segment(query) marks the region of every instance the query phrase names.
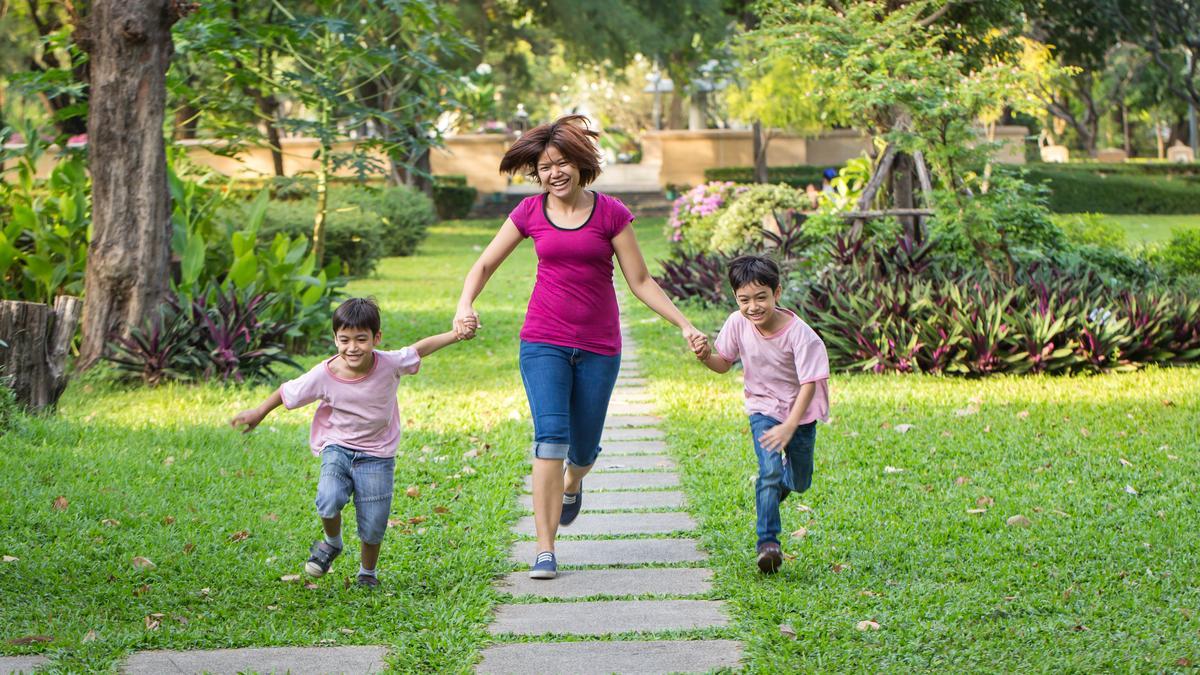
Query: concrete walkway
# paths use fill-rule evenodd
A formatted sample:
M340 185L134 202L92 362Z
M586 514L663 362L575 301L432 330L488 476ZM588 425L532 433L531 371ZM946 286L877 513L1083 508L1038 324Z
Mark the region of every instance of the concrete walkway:
M674 461L666 456L666 443L641 376L635 343L625 334L622 367L606 423L602 455L584 483L583 511L574 524L559 531L556 549L560 575L554 580L529 580L528 567L536 554L532 516L521 518L513 528L521 537L510 554L517 570L497 582L497 589L511 597L498 608L489 630L498 642L484 651L477 673L687 673L738 668L742 649L738 641L711 639L665 639L661 634L724 627L729 621L723 602L705 599L711 591L712 571L699 565L708 559L691 535L697 525L682 508L685 502ZM520 504L530 510L532 498L523 494Z

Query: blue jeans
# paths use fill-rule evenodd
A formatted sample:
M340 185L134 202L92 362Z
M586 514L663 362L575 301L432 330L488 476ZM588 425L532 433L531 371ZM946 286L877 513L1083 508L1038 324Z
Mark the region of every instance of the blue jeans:
M802 493L811 486L814 462L813 458L816 428L816 421L799 426L785 449L787 460L785 465L783 459L784 455L764 449L758 439L768 430L780 424L779 420L757 413L750 416L751 432L759 466L759 473L756 485L756 525L758 545L766 543L779 543L778 536L781 529L779 505L792 492Z
M333 518L340 513L353 494L355 507L358 538L363 542L373 545L380 544L384 537L393 496L394 458L382 458L366 454L360 451L336 445L329 445L323 449L321 456L322 463L316 498L317 513L322 518Z
M521 341L519 356L520 369L534 424L533 455L541 459L566 459L570 464L582 467L591 466L600 452L599 444L610 399L620 367L620 355L607 356L579 349L541 343Z

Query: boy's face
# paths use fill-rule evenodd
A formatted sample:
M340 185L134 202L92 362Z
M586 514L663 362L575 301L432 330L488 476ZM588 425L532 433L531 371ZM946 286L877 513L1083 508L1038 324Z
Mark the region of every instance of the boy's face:
M781 287L772 288L754 281L735 290L735 296L740 312L755 325L760 327L768 323L773 319L776 307L781 295Z
M381 342L381 333L372 334L368 328L350 328L344 327L337 330L334 335L335 344L339 355L351 368L356 368L364 364L371 353Z

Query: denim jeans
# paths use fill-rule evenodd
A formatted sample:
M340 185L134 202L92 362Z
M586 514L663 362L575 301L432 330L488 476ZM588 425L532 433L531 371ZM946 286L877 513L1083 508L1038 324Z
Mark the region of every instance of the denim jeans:
M779 544L778 536L781 529L779 505L792 492L803 492L811 486L814 462L813 457L816 428L816 421L799 426L785 449L787 462L782 461L785 455L764 449L758 439L767 431L781 423L770 416L755 413L750 416L751 433L759 467L759 473L756 485L756 528L759 546L767 542Z
M323 449L321 456L322 464L315 503L320 518L332 518L340 513L353 494L356 514L357 532L360 541L374 545L381 543L385 534L393 496L394 458L381 458L337 445L329 445Z
M620 355L608 356L579 349L541 343L521 341L519 356L520 369L534 424L533 455L541 459L566 459L570 464L583 467L592 465L601 450L599 445L608 406L620 366Z

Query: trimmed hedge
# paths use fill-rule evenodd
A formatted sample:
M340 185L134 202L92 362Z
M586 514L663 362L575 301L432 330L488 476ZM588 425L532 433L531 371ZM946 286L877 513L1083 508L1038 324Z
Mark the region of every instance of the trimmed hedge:
M462 175L434 175L433 199L438 219L443 220L461 219L466 217L475 203L479 192L468 185L466 177Z
M768 171L768 183L773 184L783 183L792 187L804 189L810 183L820 188L822 184L824 170L828 168L840 168L840 166L832 167L811 165L771 166ZM738 183L754 183L754 167L717 167L704 170L706 181L730 181Z
M1049 206L1052 211L1060 213L1093 212L1116 214L1187 214L1200 212L1200 179L1183 176L1154 176L1129 172L1097 173L1079 169L1050 168L1046 165L1036 165L1026 171L1026 180L1045 185L1049 190Z

